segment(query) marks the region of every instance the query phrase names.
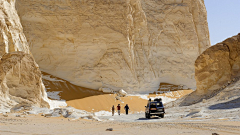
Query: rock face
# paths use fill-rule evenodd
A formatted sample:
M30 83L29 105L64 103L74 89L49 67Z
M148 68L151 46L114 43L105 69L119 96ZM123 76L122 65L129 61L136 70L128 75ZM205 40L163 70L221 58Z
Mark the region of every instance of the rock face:
M161 92L164 93L167 92L165 93L172 91L174 91L183 90L187 88L184 86L175 85L166 83L160 83L160 84L159 88L157 92Z
M197 59L195 63L195 76L197 84L197 90L190 95L186 98L182 105L189 105L194 100L193 104L194 103L198 102L205 98L206 99L210 98L212 95L217 93L224 88L233 82L239 80L240 74L240 34L237 35L227 39L224 41L213 46L212 46L202 53Z
M17 13L15 9L15 0L1 0L0 3L0 57L1 57L6 53L17 51L21 51L26 53L29 54L29 47L28 47L26 38L23 32L23 29L21 24Z
M21 52L11 52L13 53L8 53L4 55L1 59L0 64L0 83L1 95L5 97L5 99L9 99L14 101L18 103L22 103L22 102L35 105L41 107L49 107L49 104L45 101L47 101L46 94L44 87L42 83L41 74L41 72L38 67L34 60L34 58L29 54L28 54Z
M76 85L96 89L103 87L108 87L112 89L119 90L121 87L129 93L143 93L149 91L155 91L158 89L160 82L170 83L177 85L185 85L191 88L195 88L194 69L194 63L197 56L210 46L207 18L204 2L203 0L163 0L159 1L139 0L111 0L107 1L95 0L81 0L77 1L69 0L53 0L49 1L27 0L16 0L16 7L22 23L24 31L30 45L30 49L34 56L42 71L46 72L66 80Z
M41 75L39 68L29 50L28 44L23 32L23 29L20 22L19 18L15 9L15 0L1 0L0 3L0 111L6 111L14 105L18 103L24 103L34 105L41 107L49 107L49 104L45 101L47 98L44 86L42 82Z
M221 88L229 83L235 78L240 76L240 34L237 35L227 39L224 41L213 46L209 48L199 56L195 63L196 77L197 84L197 88L200 92L207 93L211 92L210 93L214 90Z

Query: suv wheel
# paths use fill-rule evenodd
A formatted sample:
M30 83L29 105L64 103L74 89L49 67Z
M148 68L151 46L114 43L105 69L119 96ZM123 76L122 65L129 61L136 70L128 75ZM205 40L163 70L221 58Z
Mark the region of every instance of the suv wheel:
M163 118L164 118L164 114L161 114L160 117Z

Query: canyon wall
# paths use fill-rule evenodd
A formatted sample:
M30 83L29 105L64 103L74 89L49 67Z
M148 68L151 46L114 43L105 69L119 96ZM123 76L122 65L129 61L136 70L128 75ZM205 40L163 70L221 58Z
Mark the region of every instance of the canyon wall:
M17 13L15 9L15 0L1 0L0 3L0 111L8 111L13 106L19 103L34 105L41 107L49 107L47 96L45 90L41 77L41 73L38 66L29 50L27 40L23 32L23 29L21 24Z
M178 85L184 85L189 88L195 88L196 84L194 76L194 63L196 59L204 50L210 46L206 9L203 0L160 0L162 1L149 0L52 0L40 1L36 0L16 0L16 7L27 39L32 53L36 61L40 66L41 70L45 72L66 80L76 85L94 89L102 87L108 87L117 90L121 88L125 89L129 93L141 93L150 92L158 90L160 82L168 83Z
M227 39L222 42L210 47L210 48L206 49L197 59L195 63L195 75L197 87L197 90L192 93L184 99L181 105L188 105L202 101L204 99L208 99L220 92L229 85L233 84L234 83L240 79L240 34L237 35Z
M210 47L200 55L197 59L195 63L196 76L195 76L197 84L197 92L207 94L212 93L212 91L219 89L229 84L233 81L240 76L240 34L237 35L227 39L222 42Z
M17 13L15 9L15 0L1 0L0 3L0 46L0 57L1 57L6 53L17 51L21 51L26 53L29 54L29 49L26 38L23 32L23 29L21 24Z

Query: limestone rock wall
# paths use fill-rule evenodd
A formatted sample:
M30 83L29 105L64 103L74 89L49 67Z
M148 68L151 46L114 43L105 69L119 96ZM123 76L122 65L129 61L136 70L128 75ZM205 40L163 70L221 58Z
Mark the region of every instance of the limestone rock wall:
M15 0L1 0L0 3L0 57L6 53L17 51L22 51L26 53L29 53L29 48L27 44L27 41L23 32L23 29L21 24L17 13L15 9Z
M22 23L24 31L30 45L30 49L41 69L43 71L68 81L76 85L96 89L103 87L109 87L116 90L121 88L125 89L128 93L134 92L141 93L157 90L161 81L162 82L178 85L185 85L191 88L196 87L194 76L194 63L197 56L210 46L206 9L203 0L163 0L159 1L147 0L57 0L46 1L30 0L16 0L16 7Z
M182 105L187 105L201 101L203 99L207 99L211 97L215 94L219 92L224 88L234 82L238 81L240 77L240 34L237 35L227 39L224 41L213 46L212 46L203 52L197 59L195 63L195 75L197 87L197 90L190 94L182 103Z
M29 54L27 54L23 52L12 52L6 54L2 56L0 63L0 95L8 102L12 102L13 104L20 103L26 103L31 105L35 105L41 107L49 107L49 104L47 102L47 98L44 86L42 83L41 72L38 67L38 66L35 62L33 57ZM9 103L9 106L11 106L11 103Z
M196 76L197 86L197 90L200 92L204 93L208 93L214 90L221 88L225 85L229 83L235 78L240 76L240 34L237 35L227 39L224 41L213 46L209 48L199 56L195 63Z
M26 103L31 105L35 105L41 107L49 107L48 101L44 86L42 82L41 73L38 66L35 61L31 53L30 52L26 37L25 37L21 23L17 13L15 9L15 0L0 0L0 111L8 111L13 106L19 103Z

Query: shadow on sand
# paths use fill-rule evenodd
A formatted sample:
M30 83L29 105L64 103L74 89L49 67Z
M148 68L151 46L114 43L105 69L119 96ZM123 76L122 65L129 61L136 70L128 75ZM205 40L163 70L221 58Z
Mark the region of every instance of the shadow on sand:
M82 87L75 85L67 81L60 78L55 77L47 73L43 72L42 71L43 78L43 82L47 91L48 92L52 92L57 91L62 93L58 94L60 95L61 99L68 101L78 99L80 99L92 96L108 94L110 93L105 93L95 90Z
M151 117L150 119L144 118L140 118L136 120L142 121L147 120L151 120L162 119L159 117Z
M216 104L209 107L209 109L214 110L229 109L240 108L240 98L238 98L227 102Z

